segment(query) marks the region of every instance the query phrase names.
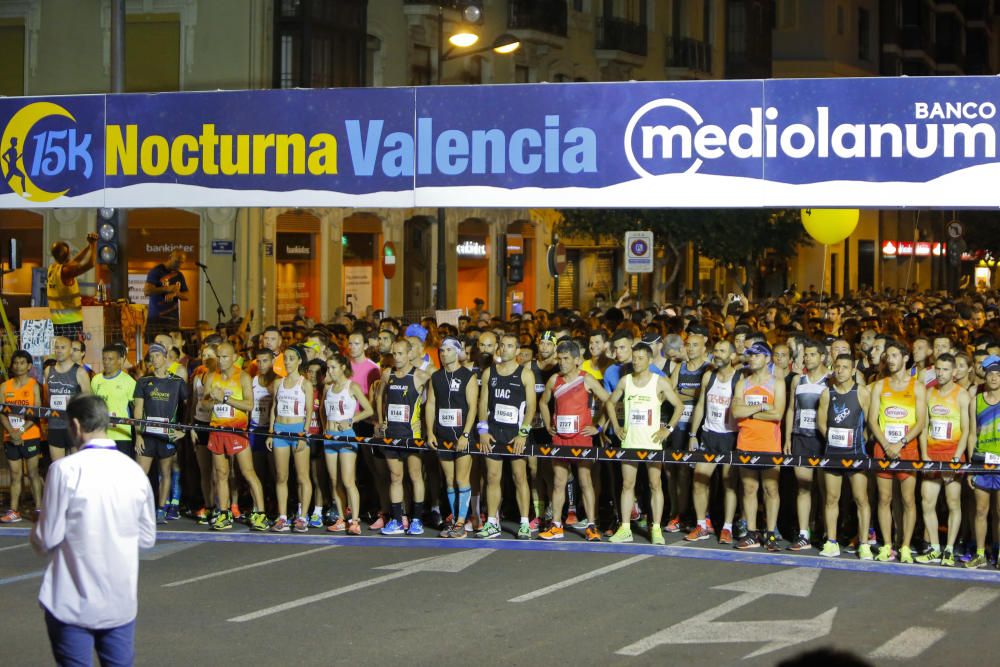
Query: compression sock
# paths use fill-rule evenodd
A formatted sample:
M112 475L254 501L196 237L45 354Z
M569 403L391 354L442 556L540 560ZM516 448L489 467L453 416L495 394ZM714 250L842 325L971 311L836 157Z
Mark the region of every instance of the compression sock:
M181 487L181 475L179 470L172 470L171 477L171 492L170 505L178 505L181 495L182 488Z
M413 517L422 520L424 512L424 503L415 501L413 505Z
M455 520L460 520L458 513L458 509L456 503L456 498L457 494L455 489L450 485L447 489L447 493L448 505L449 509L452 513Z
M471 493L471 488L468 487L458 489L458 505L455 517L456 521L464 521L467 517L470 503Z

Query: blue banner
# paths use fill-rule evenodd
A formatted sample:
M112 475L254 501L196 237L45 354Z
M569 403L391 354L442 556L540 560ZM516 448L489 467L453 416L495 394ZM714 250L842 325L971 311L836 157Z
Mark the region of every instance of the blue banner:
M994 76L799 80L591 83L364 89L281 90L80 96L0 99L0 208L210 206L327 206L382 207L444 206L741 207L779 206L922 207L991 207L1000 205L1000 191L992 186L998 167L996 109L1000 83Z

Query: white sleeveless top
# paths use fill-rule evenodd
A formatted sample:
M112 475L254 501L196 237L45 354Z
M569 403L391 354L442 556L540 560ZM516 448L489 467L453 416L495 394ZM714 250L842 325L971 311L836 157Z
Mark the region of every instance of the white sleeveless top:
M305 419L307 403L305 394L302 388L303 378L300 377L297 383L291 388L284 387L284 380L280 381L278 389L276 393L276 404L277 408L276 413L277 417Z
M334 422L350 421L357 412L358 402L351 392L351 383L349 380L345 385L343 391L339 392L334 391L333 385L329 385L324 401L327 422L328 426Z

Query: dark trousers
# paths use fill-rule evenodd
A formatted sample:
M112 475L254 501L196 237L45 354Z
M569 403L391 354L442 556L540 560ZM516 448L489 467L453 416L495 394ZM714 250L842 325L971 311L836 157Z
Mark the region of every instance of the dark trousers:
M95 647L102 667L130 667L134 662L134 643L135 621L114 628L94 630L68 624L56 619L49 611L45 609L45 620L55 663L61 667L91 666Z

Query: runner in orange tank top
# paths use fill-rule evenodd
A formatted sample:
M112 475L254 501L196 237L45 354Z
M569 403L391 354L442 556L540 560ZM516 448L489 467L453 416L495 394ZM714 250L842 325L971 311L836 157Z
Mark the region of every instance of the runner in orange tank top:
M15 523L21 520L19 509L21 490L21 481L25 471L22 466L26 467L36 508L40 508L42 501L42 479L38 472L41 433L37 417L24 414L0 414L0 428L4 433L4 450L10 473L11 506L0 518L0 523ZM41 406L41 393L39 385L29 374L32 364L32 358L27 352L20 350L12 354L11 367L13 377L0 387L0 401L10 405Z

